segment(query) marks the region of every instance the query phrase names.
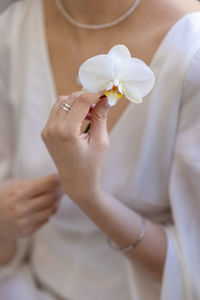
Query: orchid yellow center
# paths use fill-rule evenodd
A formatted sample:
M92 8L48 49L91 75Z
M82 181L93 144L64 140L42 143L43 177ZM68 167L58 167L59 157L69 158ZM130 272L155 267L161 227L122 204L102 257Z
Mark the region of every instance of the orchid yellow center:
M116 104L117 101L121 98L122 98L123 94L119 91L119 89L117 85L113 85L111 89L106 90L105 95L106 95L108 99L108 103L112 106Z

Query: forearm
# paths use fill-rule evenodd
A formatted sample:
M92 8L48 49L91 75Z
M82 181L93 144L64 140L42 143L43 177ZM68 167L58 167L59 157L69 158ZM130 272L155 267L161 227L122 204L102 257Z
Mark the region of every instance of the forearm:
M11 238L12 239L5 238L1 238L0 236L0 266L2 266L9 263L11 261L15 254L16 250L16 240Z
M102 191L83 199L77 203L81 208L108 237L120 248L126 247L132 244L137 239L142 227L141 219L140 215L122 203L112 195L108 195ZM155 224L150 221L147 221L147 228L143 238L135 248L127 252L126 254L131 261L137 260L161 281L165 260L167 244L165 232L160 226Z

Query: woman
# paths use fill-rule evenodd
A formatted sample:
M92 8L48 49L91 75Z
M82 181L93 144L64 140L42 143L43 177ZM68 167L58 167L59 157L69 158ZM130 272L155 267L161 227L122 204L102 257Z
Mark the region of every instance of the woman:
M197 299L200 294L198 282L200 261L198 236L199 218L199 110L200 34L199 29L200 13L188 14L183 8L183 4L173 0L142 0L132 14L116 25L100 30L85 29L72 25L65 17L67 12L82 24L106 24L119 17L132 5L132 1L62 0L63 10L54 0L25 0L14 5L1 17L0 26L1 36L6 35L0 49L1 69L1 135L3 141L1 153L1 178L6 179L11 177L23 179L26 190L11 202L12 208L17 201L26 219L26 237L37 231L26 247L23 240L16 237L24 237L22 227L14 236L10 224L17 217L1 221L5 228L11 228L7 235L1 232L1 276L0 295L2 299L42 299L116 299ZM79 92L81 87L77 80L78 68L85 59L99 53L106 53L115 43L127 46L135 56L143 60L150 66L157 78L154 88L141 105L131 105L124 99L118 102L116 106L109 108L101 93L91 94ZM58 198L55 194L45 198L50 207L41 220L36 219L32 203L34 198L59 189L59 182L54 177L50 184L44 184L49 178L36 178L56 172L57 167L65 193L60 203L58 212L44 228L39 225L47 221ZM87 125L86 119L89 109L95 103L95 108L91 109L91 127L88 134L83 134ZM40 139L40 133L45 126L42 136L56 165L52 161ZM50 108L58 95L70 95L62 97L55 103L48 119ZM69 113L61 108L63 102L71 106ZM2 198L2 206L6 212L6 191ZM29 256L26 265L23 258L28 252ZM41 188L34 189L37 179Z

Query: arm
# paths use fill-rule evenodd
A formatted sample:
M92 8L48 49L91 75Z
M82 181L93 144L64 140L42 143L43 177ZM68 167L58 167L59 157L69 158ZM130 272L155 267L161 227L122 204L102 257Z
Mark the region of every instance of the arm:
M142 227L141 216L121 202L112 195L106 193L102 190L98 190L94 194L84 195L78 201L75 197L76 202L87 215L108 237L114 241L119 248L123 248L129 246L137 239ZM151 272L157 279L161 280L165 261L166 249L167 248L165 231L159 226L147 220L147 226L144 237L135 248L125 253L130 260L131 261L137 260Z

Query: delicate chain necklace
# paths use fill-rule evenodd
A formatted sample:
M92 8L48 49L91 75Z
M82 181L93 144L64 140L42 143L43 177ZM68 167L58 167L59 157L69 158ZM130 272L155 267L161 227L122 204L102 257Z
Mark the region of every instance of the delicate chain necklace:
M136 0L129 10L127 11L121 16L115 20L114 20L111 22L106 23L97 25L93 24L87 24L81 23L77 21L69 15L69 14L64 7L61 0L55 0L56 5L58 9L63 16L68 22L77 27L85 29L102 29L114 26L120 23L130 16L135 10L139 4L140 4L141 0Z

